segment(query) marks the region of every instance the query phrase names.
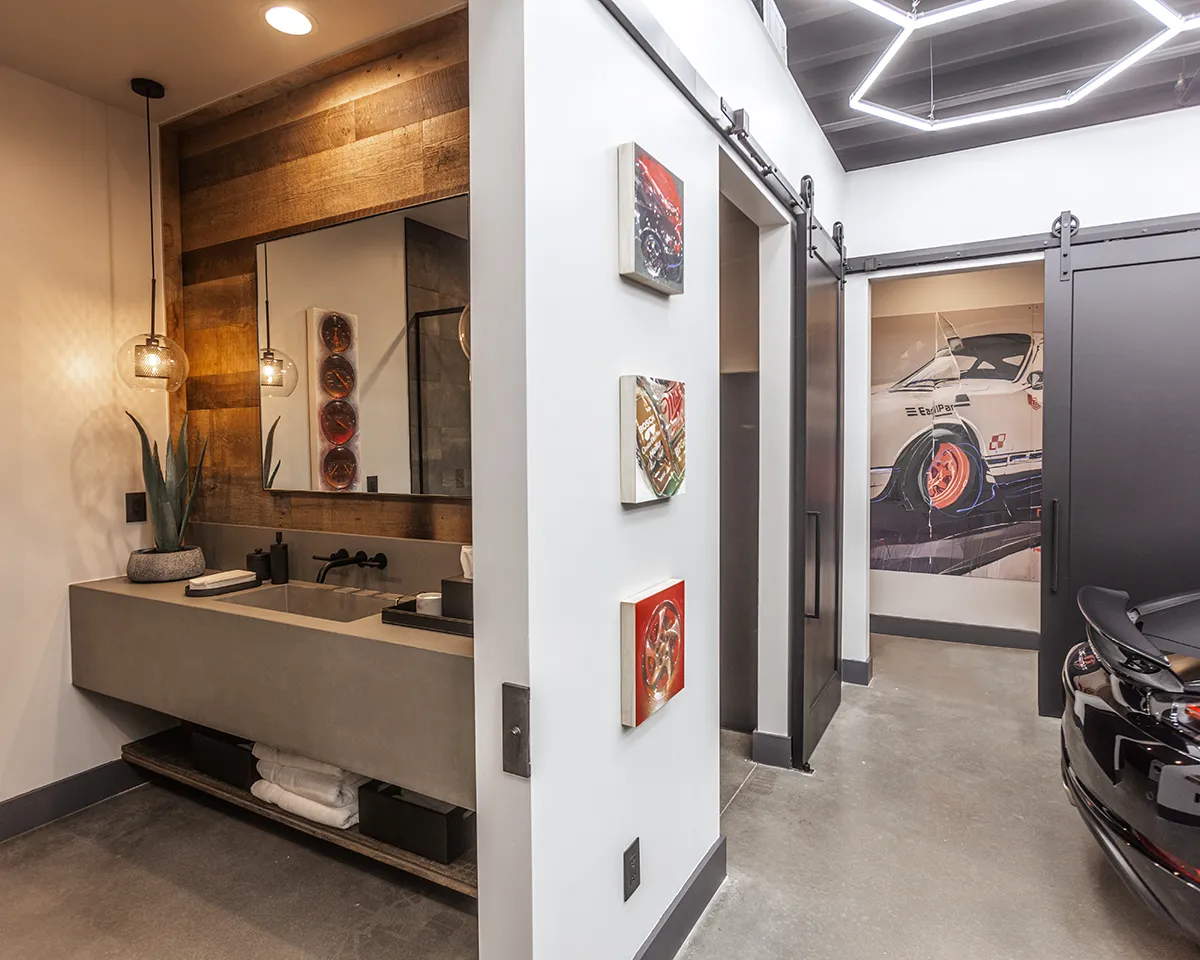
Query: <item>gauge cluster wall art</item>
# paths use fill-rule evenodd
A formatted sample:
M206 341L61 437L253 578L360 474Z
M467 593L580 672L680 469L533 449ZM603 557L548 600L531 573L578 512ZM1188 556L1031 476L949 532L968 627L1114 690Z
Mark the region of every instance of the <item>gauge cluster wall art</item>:
M358 355L358 322L357 315L311 307L308 311L310 398L310 412L312 444L312 487L323 492L357 492L361 490L360 449L361 426L360 419Z
M685 583L678 579L664 582L621 603L622 647L622 724L627 727L638 727L683 689L685 680Z
M658 379L637 375L622 376L620 383L621 457L621 492L623 504L637 504L670 498L684 492L686 475L685 383L679 381Z
M682 181L636 143L625 143L619 149L618 199L619 203L619 268L621 276L667 295L682 294L684 289L684 186Z

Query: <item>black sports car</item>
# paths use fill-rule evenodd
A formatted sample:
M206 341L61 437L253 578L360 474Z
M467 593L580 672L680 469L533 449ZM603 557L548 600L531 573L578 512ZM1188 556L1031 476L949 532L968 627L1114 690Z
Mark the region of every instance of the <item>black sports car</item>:
M1064 784L1084 821L1127 885L1161 918L1175 924L1194 939L1200 940L1200 592L1175 595L1133 606L1125 592L1085 586L1077 598L1086 622L1087 641L1071 651L1063 671L1067 702L1062 722Z

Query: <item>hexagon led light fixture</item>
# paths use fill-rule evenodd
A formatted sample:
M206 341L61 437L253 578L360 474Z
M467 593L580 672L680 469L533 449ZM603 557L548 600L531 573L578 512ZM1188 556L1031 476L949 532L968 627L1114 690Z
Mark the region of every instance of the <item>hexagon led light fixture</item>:
M849 104L852 109L925 132L935 132L1066 108L1080 101L1185 31L1200 28L1200 13L1184 19L1161 0L1131 0L1162 24L1163 30L1105 69L1082 86L1059 97L945 119L926 119L864 99L868 92L909 39L921 30L1007 4L1015 0L968 0L926 13L906 12L883 0L848 0L853 4L896 25L901 31L891 43L850 98Z

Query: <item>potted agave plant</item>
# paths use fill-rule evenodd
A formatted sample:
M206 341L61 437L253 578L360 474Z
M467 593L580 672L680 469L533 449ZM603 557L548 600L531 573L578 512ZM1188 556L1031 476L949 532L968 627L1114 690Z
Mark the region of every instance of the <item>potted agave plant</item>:
M183 546L183 539L200 482L207 444L206 440L190 485L187 441L187 419L186 414L175 446L168 436L165 467L161 464L157 442L151 443L144 428L135 417L127 412L141 437L143 470L149 511L155 538L155 547L131 552L127 567L128 580L142 583L175 581L200 576L205 571L205 559L199 546Z

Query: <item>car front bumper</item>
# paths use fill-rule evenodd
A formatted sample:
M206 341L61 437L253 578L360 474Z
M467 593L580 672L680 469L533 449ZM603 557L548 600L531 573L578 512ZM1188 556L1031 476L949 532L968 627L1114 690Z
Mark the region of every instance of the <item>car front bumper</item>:
M1164 923L1175 926L1195 941L1200 942L1200 887L1163 866L1144 847L1133 830L1098 802L1079 781L1071 767L1065 742L1062 757L1062 773L1064 785L1073 804L1096 841L1128 888Z

